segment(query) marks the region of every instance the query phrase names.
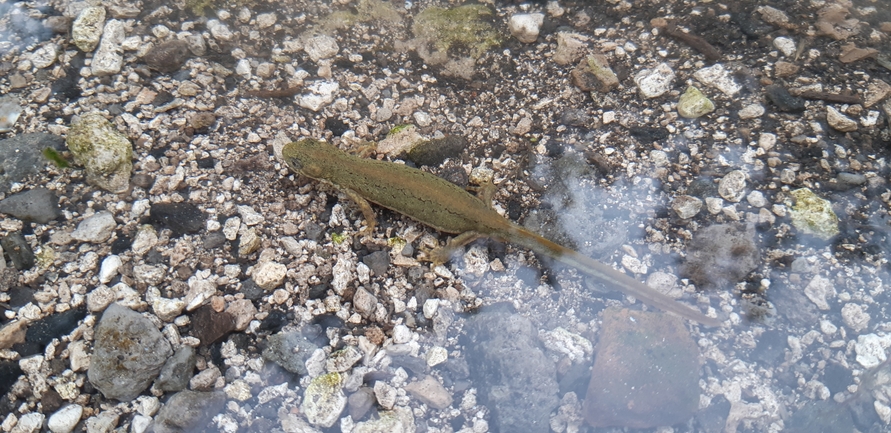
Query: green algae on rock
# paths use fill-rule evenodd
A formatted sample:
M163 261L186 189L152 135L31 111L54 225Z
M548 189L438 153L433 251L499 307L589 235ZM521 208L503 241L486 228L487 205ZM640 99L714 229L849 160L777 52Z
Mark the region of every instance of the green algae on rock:
M677 109L680 116L692 119L697 118L710 113L715 110L715 106L713 102L704 95L700 90L691 85L681 96L677 105Z
M808 188L801 188L790 193L796 202L792 207L790 212L793 226L800 231L805 234L811 235L819 239L828 240L839 234L839 221L829 201L821 198L815 194Z
M343 381L341 375L335 372L322 375L314 378L304 392L303 401L301 405L301 410L311 424L329 429L339 418L347 403L347 399L342 389Z
M483 55L486 51L501 44L502 36L488 20L494 17L492 10L487 6L480 4L470 4L448 9L437 7L429 7L415 17L412 29L415 36L432 44L438 51L447 52L452 48L458 46L467 47L471 58L476 59Z
M84 165L88 183L113 193L120 193L126 191L129 187L129 180L132 169L132 144L124 135L117 131L113 125L100 113L90 113L80 117L78 121L72 124L66 142L77 163Z

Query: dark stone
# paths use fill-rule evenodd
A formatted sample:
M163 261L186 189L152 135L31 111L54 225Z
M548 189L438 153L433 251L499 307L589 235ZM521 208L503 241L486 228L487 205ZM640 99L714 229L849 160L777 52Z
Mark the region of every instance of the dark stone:
M33 189L15 194L0 201L0 213L4 213L9 214L23 221L33 221L41 224L45 224L61 216L61 211L58 205L59 200L55 193L43 187L38 187Z
M0 141L0 192L8 193L11 184L24 181L26 177L39 171L44 167L45 161L41 152L46 148L52 148L58 151L65 150L64 138L49 134L41 133L30 133L17 135Z
M156 203L151 206L151 221L168 228L173 232L173 236L177 237L187 233L195 233L203 229L206 218L205 213L192 204L186 203Z
M133 185L147 190L154 184L155 179L152 175L144 173L135 173L131 178L131 182Z
M199 392L185 390L173 395L161 408L156 416L150 428L154 433L178 433L196 431L206 431L202 426L223 411L226 400L225 394L221 392Z
M0 361L0 397L5 396L23 373L23 372L19 366L18 362Z
M643 144L648 144L668 138L669 134L665 128L649 127L638 126L629 128L629 133Z
M16 231L0 239L0 246L2 246L3 252L8 255L15 268L19 270L26 270L31 269L34 265L35 257L30 245L25 239L21 232Z
M508 432L548 433L550 414L558 406L556 372L555 362L542 351L536 328L527 318L506 312L483 312L469 319L467 335L473 340L467 343L467 358L475 383L479 387L481 400L486 403L492 412L495 431Z
M145 55L143 59L150 68L163 73L169 73L179 70L191 56L191 52L188 48L188 43L182 40L175 39L156 45L149 50Z
M760 256L759 249L756 243L754 230L748 230L744 226L736 224L715 224L697 231L689 245L686 260L680 268L681 276L692 279L699 287L727 287L733 285L742 280L760 264Z
M385 251L377 251L367 255L362 258L362 262L372 270L375 276L384 276L388 270L390 262L389 257L389 253Z
M192 328L192 334L201 341L202 345L209 345L217 341L222 337L235 329L235 321L231 314L224 312L217 312L209 305L204 305L196 310L191 316Z
M46 346L55 338L61 338L69 334L76 328L78 323L86 316L86 308L83 306L60 313L51 315L34 322L30 325L26 333L25 343L12 347L18 352L20 356L25 357L41 353L45 350Z
M812 401L807 404L801 409L795 412L787 421L784 426L784 430L793 433L806 433L818 431L822 433L846 433L856 431L853 418L847 407L830 400L824 401Z
M447 159L457 157L469 145L465 137L450 135L440 139L436 139L420 143L408 152L407 159L419 166L427 165L433 167L438 167Z
M776 106L779 111L794 113L803 112L805 109L805 101L801 98L793 96L784 87L774 84L765 87L765 92L768 99Z
M207 234L204 238L204 249L210 250L221 247L226 244L227 240L222 232L216 231Z
M674 425L688 421L698 409L700 396L699 379L699 349L679 317L661 313L641 312L624 309L608 308L604 313L591 379L584 405L583 414L587 422L594 427L614 427L647 428Z
M767 330L759 336L755 348L752 350L750 358L755 361L761 362L767 367L777 365L781 362L784 356L786 347L788 346L788 333L778 330Z
M156 381L156 386L163 391L172 392L182 391L187 387L196 363L196 356L195 349L190 346L182 346L164 364Z
M829 362L824 369L822 382L830 391L834 395L847 389L848 386L854 383L853 376L851 370L833 362Z

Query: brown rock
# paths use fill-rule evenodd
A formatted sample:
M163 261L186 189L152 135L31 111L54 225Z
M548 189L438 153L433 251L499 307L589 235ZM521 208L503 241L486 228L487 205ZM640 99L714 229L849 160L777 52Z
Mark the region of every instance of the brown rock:
M23 343L25 342L26 333L28 326L27 320L18 320L7 324L0 328L0 349L6 349L10 348L16 344Z
M775 76L779 78L791 76L798 73L800 68L796 64L788 62L782 61L778 61L775 65Z
M188 43L181 40L174 40L165 42L151 48L146 54L143 59L150 68L163 73L168 73L178 71L190 57L191 53L188 48Z
M216 312L211 305L204 305L194 312L191 319L193 326L193 335L200 340L203 345L208 345L213 343L226 334L235 329L235 321L231 314L224 312Z
M690 419L699 406L699 350L680 318L666 314L610 308L605 310L600 340L584 407L584 418L594 427L611 427L648 428L678 424Z

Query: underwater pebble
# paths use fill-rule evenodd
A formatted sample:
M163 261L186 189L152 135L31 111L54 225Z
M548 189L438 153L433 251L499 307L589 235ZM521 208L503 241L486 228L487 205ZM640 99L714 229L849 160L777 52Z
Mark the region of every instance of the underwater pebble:
M0 133L10 132L18 119L22 111L22 108L17 97L13 95L4 95L0 97Z
M805 295L821 310L828 310L830 307L827 300L836 296L836 291L833 283L827 278L820 276L815 276L807 285L804 290Z
M738 113L740 119L747 120L757 118L762 116L765 112L765 108L760 104L749 104L742 108Z
M425 375L421 380L407 384L404 389L413 396L422 402L436 409L442 410L452 405L452 398L449 392L441 385L437 379L429 375Z
M741 86L734 81L729 71L724 68L722 64L719 63L714 65L697 70L692 76L703 83L720 91L728 96L732 96L741 90Z
M645 98L653 98L658 97L668 92L671 88L671 84L675 77L675 73L667 63L661 63L656 68L650 69L644 69L638 72L634 77L634 81L638 88L641 95Z
M269 291L282 285L285 279L287 272L287 268L285 265L273 262L264 262L254 267L252 275L252 278L259 287L265 290Z
M719 181L718 188L719 195L728 201L735 203L740 201L745 196L746 184L746 174L741 170L735 170L728 173Z
M864 307L858 304L850 303L846 303L842 308L841 312L844 323L856 333L858 333L864 330L868 327L870 319L870 315L864 311Z
M108 255L102 262L98 276L100 282L105 284L111 281L117 274L123 263L120 257L116 255Z
M805 234L811 235L824 240L828 240L839 234L839 222L830 202L819 197L807 188L801 188L793 191L789 194L795 199L795 203L791 209L791 217L793 226L800 231Z
M701 199L687 195L682 195L675 198L672 203L671 207L680 218L687 219L694 217L699 213L703 204Z
M858 129L858 125L856 121L846 116L832 106L826 106L826 119L828 124L835 129L844 132L851 132Z
M342 390L342 381L340 373L330 373L314 378L304 392L303 399L300 409L310 423L319 427L329 428L335 424L346 405L347 399Z
M298 104L302 107L314 111L318 111L330 104L334 101L335 96L339 89L339 83L331 81L320 81L311 84L305 88L311 93L307 93L297 96Z
M885 350L891 343L891 336L887 336L881 337L872 333L858 336L857 340L854 346L857 362L867 369L875 367L884 362L887 358Z
M516 14L510 17L508 23L508 27L512 35L521 42L526 43L532 43L536 41L539 35L544 18L544 14L538 13L533 13L529 14Z
M72 123L66 139L66 144L77 162L84 166L88 183L113 193L120 193L126 191L129 187L132 164L133 150L132 145L126 136L122 134L99 112L92 112L82 116Z
M782 36L774 39L773 42L773 46L778 50L783 53L783 56L790 57L794 55L796 51L796 44L791 38Z
M94 54L91 64L91 68L93 76L105 76L117 74L121 71L124 60L122 53L121 46L125 36L125 32L123 22L113 19L108 21L105 25L99 47Z
M60 217L62 213L58 205L59 199L54 192L42 187L38 187L30 190L17 193L10 196L0 201L0 213L6 213L24 221L33 221L41 224L45 224Z
M336 56L339 50L339 47L336 41L333 37L325 35L319 35L311 38L307 41L304 50L313 62L319 62L319 60L328 59Z
M698 89L696 87L690 86L681 96L677 105L678 114L685 118L694 119L705 115L715 110L715 104Z

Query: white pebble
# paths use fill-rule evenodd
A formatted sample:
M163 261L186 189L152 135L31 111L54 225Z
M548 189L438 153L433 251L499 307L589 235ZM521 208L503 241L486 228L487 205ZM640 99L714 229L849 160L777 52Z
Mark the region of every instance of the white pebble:
M98 277L101 283L106 284L112 280L117 274L123 263L120 257L116 255L110 255L103 260L100 269Z

